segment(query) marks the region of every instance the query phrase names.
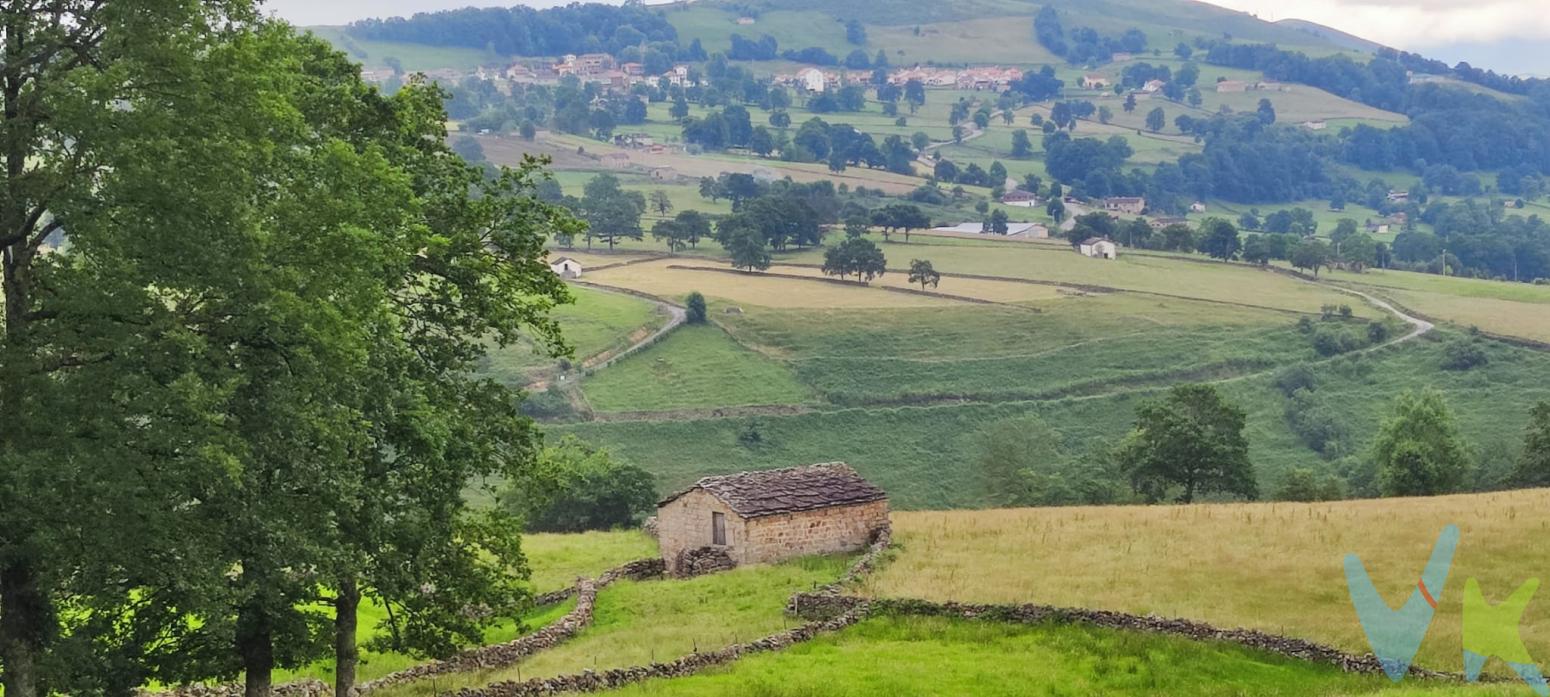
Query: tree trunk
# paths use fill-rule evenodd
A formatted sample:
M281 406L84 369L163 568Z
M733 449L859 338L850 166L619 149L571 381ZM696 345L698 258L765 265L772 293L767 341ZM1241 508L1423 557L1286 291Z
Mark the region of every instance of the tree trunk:
M357 641L358 612L360 600L360 593L357 581L352 578L341 581L335 604L335 652L336 662L335 693L336 697L349 697L354 689L359 653Z
M39 678L37 674L37 659L41 649L38 642L44 631L44 618L47 611L47 600L43 597L33 572L24 562L17 562L0 569L0 662L3 666L3 674L0 678L6 697L36 697L39 693Z
M236 633L236 649L242 661L245 678L244 697L271 697L272 673L274 668L273 631L272 621L267 611L256 600L240 609Z

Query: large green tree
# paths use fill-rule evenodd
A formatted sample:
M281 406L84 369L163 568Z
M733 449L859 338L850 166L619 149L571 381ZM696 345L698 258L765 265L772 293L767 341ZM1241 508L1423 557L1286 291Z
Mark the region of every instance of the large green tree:
M486 181L446 147L440 93L414 85L388 101L360 81L357 68L321 43L255 19L244 3L59 3L56 14L2 7L8 63L0 71L9 197L1 197L7 310L0 380L8 425L0 434L0 664L8 696L54 692L126 694L143 683L246 676L248 694L267 694L272 669L323 656L331 623L342 660L353 643L353 611L340 602L333 617L318 609L320 588L344 598L364 589L397 606L407 642L427 652L447 650L446 637L472 635L467 609L494 597L497 612L515 609L521 561L499 523L465 513L460 495L465 473L515 471L532 461L532 432L504 390L466 378L487 337L509 342L522 330L558 351L562 348L546 310L566 295L542 261L543 234L576 225L533 197L531 172ZM426 581L443 590L427 598Z
M1526 429L1524 444L1515 474L1515 479L1520 485L1537 487L1550 486L1550 402L1541 401L1534 406L1530 413L1530 421Z
M1470 457L1454 418L1439 391L1428 390L1403 394L1396 400L1393 416L1383 423L1372 446L1372 459L1375 464L1381 492L1386 496L1424 496L1451 493L1459 490L1470 465Z
M1174 493L1178 501L1190 504L1198 493L1228 493L1254 499L1259 495L1249 458L1247 440L1243 434L1245 415L1241 409L1225 401L1213 386L1201 384L1174 386L1165 397L1145 403L1138 408L1135 428L1116 452L1116 459L1129 477L1136 492L1151 501L1160 501Z

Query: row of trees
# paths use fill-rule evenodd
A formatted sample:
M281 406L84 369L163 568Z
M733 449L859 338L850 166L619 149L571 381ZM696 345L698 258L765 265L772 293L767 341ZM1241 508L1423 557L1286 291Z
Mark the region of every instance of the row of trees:
M472 376L487 343L529 338L553 353L565 350L548 310L569 297L543 260L548 235L579 229L573 217L536 199L532 165L489 179L446 148L442 92L414 81L389 99L360 81L358 67L320 42L262 18L252 3L232 1L136 6L86 2L52 14L14 5L0 10L7 31L0 131L7 161L0 224L4 318L0 347L0 648L0 683L8 697L61 693L129 695L141 686L243 677L249 697L268 695L272 673L333 655L339 695L353 688L359 607L366 597L388 610L380 636L396 650L438 657L479 638L488 624L521 613L527 593L513 517L466 509L462 488L484 476L518 480L530 473L539 440L507 389Z
M977 435L975 463L991 500L1000 505L1061 505L1175 501L1188 504L1200 497L1257 499L1264 495L1254 471L1245 434L1246 413L1209 384L1190 384L1173 388L1165 395L1137 406L1133 429L1117 443L1094 443L1086 456L1073 458L1064 450L1062 436L1036 417L1016 417L990 424ZM1500 481L1477 470L1474 451L1464 439L1444 397L1433 389L1399 395L1363 458L1344 458L1351 471L1318 474L1310 467L1287 470L1270 495L1279 500L1307 501L1340 499L1349 496L1429 496L1505 486L1543 486L1550 483L1550 403L1542 402L1532 408L1521 451ZM1289 418L1316 419L1330 426L1304 426L1299 432L1315 438L1333 437L1327 429L1341 426L1302 384L1317 379L1304 366L1288 371L1276 382L1289 393ZM1327 456L1340 457L1338 447Z

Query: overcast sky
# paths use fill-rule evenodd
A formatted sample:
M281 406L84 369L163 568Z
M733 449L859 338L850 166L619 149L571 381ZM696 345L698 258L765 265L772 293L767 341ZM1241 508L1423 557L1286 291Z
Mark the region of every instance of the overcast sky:
M1451 62L1467 59L1478 65L1512 71L1539 71L1549 58L1537 42L1550 40L1550 0L1211 0L1214 4L1253 13L1267 20L1295 18L1313 21L1394 47L1421 52ZM415 12L469 6L503 4L509 0L265 0L270 10L299 25L338 24L369 16L407 15ZM525 4L541 7L562 4L563 0L531 0Z

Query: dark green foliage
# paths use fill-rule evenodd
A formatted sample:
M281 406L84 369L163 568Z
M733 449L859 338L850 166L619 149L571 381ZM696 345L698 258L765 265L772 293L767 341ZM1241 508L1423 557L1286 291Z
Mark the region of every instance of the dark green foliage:
M1401 395L1395 403L1393 416L1384 422L1373 445L1372 459L1376 466L1379 487L1384 496L1426 496L1452 493L1460 490L1470 465L1470 457L1452 413L1439 392L1430 389Z
M1318 355L1325 357L1333 356L1363 348L1366 344L1366 338L1360 334L1352 327L1338 323L1322 323L1312 331L1311 342Z
M686 321L691 324L704 324L707 320L707 310L705 297L699 291L694 291L689 293L685 300L686 314Z
M1253 499L1258 497L1258 489L1248 457L1248 445L1243 433L1246 417L1242 410L1224 401L1214 386L1195 384L1174 387L1162 398L1138 406L1135 428L1116 452L1116 458L1137 494L1154 503L1174 495L1182 503L1192 502L1197 494L1224 493Z
M865 282L882 275L886 272L886 260L881 250L872 241L862 238L850 238L825 251L822 271L826 274L838 276L842 279L854 274L859 282Z
M1345 420L1332 409L1327 399L1318 393L1307 389L1297 389L1288 398L1284 414L1288 427L1307 447L1328 458L1336 458L1349 451L1352 436Z
M523 518L527 530L535 532L575 532L626 527L638 523L641 516L654 509L657 498L652 476L640 468L615 461L606 450L595 448L572 436L566 436L557 445L545 448L539 459L539 467L531 479L521 481L504 492L501 503L507 510Z
M1541 401L1534 406L1530 413L1530 421L1525 430L1523 447L1513 477L1515 483L1521 486L1530 486L1537 487L1550 486L1550 402Z
M934 288L938 286L942 275L934 269L932 264L929 260L911 259L908 282L920 284L923 290L928 284Z
M1460 371L1467 371L1489 363L1489 357L1480 341L1470 338L1460 338L1452 341L1445 348L1441 367L1447 370Z
M1340 500L1343 496L1341 483L1338 477L1331 475L1320 476L1311 470L1304 468L1293 468L1284 475L1277 488L1275 498L1284 501L1307 502Z
M1064 451L1061 436L1036 416L1005 418L985 427L974 436L975 466L987 502L1000 506L1047 506L1109 504L1125 500L1124 479L1108 458L1071 459Z
M1286 396L1290 397L1299 390L1313 391L1318 388L1318 376L1309 365L1301 363L1281 370L1277 373L1274 380L1275 387Z

